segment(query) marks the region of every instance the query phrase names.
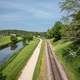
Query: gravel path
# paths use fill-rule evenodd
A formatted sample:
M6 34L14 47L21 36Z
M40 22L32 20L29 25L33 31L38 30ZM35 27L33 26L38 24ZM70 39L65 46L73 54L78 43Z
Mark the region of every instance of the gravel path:
M33 53L33 54L26 65L25 65L24 69L23 69L21 74L18 80L32 80L33 75L37 61L38 59L41 46L42 40L40 38L40 41L37 47Z
M55 54L52 48L52 44L51 46L50 42L47 42L46 47L47 52L46 50L47 65L48 75L48 80L68 80L68 78L65 72L63 67L60 63Z

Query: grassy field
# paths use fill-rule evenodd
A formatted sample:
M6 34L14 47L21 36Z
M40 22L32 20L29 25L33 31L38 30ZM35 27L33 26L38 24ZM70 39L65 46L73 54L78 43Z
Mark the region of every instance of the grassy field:
M45 52L44 53L45 49L45 42L43 41L42 43L40 52L39 56L35 69L33 77L33 80L39 80L40 70L41 70L41 66L44 60L44 57L43 56Z
M4 46L10 43L11 42L10 37L11 36L4 36L0 37L0 45L1 49L3 45ZM17 37L18 41L21 40L23 39L21 37Z
M67 58L67 55L66 56L66 58L63 56L65 52L66 49L70 47L69 46L73 45L71 44L73 43L69 41L67 42L63 41L65 40L61 40L59 41L52 43L54 42L50 42L53 44L55 51L55 52L58 57L58 58L60 61L64 66L64 68L69 78L69 80L80 80L80 75L77 69L78 66L79 68L80 64L80 56L77 57L72 60L74 61L70 61L71 59L72 58L68 56ZM68 52L65 54L69 54Z
M17 80L21 72L21 70L25 65L28 60L31 56L35 48L39 42L39 39L34 39L34 40L30 42L30 44L24 47L20 52L12 61L13 62L11 62L6 66L8 67L4 67L6 68L3 70L3 75L7 76L6 77L6 80Z
M10 43L10 36L2 36L4 37L0 37L0 46Z

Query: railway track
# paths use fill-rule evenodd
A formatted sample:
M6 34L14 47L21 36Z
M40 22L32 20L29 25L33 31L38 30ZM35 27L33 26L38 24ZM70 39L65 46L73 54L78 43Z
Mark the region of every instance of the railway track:
M50 73L49 78L50 76L49 80L50 80L68 80L64 78L64 79L63 78L58 67L54 57L53 54L52 50L51 49L50 45L47 41L47 54L49 63L50 69Z

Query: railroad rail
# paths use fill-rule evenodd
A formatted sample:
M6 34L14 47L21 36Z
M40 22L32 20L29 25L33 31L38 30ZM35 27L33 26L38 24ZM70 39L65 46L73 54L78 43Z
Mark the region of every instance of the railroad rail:
M48 59L50 67L51 74L50 73L49 78L50 76L52 77L48 80L67 80L69 80L64 78L64 79L63 78L58 67L56 62L51 48L49 43L47 41L47 51Z

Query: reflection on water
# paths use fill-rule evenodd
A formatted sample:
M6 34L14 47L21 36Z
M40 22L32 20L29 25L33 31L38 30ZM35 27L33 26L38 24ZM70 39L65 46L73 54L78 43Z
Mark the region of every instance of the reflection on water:
M17 47L17 45L13 43L11 43L10 48L11 50L15 50Z
M4 63L4 62L10 58L13 54L20 50L23 46L23 42L18 42L18 43L13 45L12 43L10 46L9 46L1 50L0 51L0 64Z

